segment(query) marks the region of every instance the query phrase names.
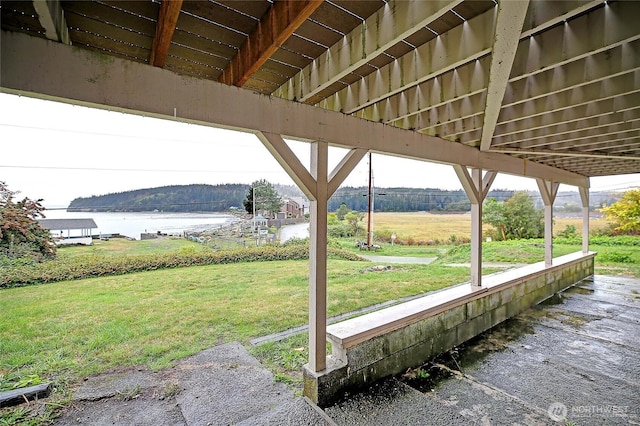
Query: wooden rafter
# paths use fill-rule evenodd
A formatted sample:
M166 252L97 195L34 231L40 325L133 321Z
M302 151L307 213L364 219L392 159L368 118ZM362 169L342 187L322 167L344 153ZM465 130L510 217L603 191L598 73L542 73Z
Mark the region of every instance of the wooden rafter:
M167 55L175 29L176 25L182 6L183 0L163 0L160 7L160 10L151 52L149 60L149 63L158 67L163 67L165 63Z
M63 9L60 3L60 0L33 0L33 5L40 23L45 30L45 35L48 39L61 42L67 44L71 44L67 25Z
M230 85L241 87L269 58L320 5L322 0L280 0L275 2L259 23L255 31L249 35L237 53L219 77L218 81Z

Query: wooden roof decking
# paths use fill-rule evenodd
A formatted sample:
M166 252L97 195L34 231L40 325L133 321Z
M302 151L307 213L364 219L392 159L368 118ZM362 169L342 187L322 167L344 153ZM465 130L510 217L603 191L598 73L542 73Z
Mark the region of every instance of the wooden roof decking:
M401 1L366 0L356 1L219 0L149 1L61 1L62 19L54 13L46 20L36 1L1 1L0 10L2 29L65 42L64 32L73 46L164 68L186 76L240 85L246 90L316 106L459 143L489 152L498 152L590 177L640 172L640 25L640 2L624 0L522 1L465 0ZM222 75L246 75L235 81Z

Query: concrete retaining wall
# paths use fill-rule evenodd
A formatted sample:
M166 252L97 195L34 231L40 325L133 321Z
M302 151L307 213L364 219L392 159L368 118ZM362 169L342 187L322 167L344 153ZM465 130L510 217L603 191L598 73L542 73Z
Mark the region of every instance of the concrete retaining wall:
M345 390L361 387L373 381L403 372L408 368L418 366L432 358L468 340L593 274L595 253L576 253L554 259L554 266L545 268L543 262L503 273L484 277L483 289L472 292L469 283L426 296L422 303L428 303L427 298L437 298L438 302L434 307L432 303L422 316L413 312L409 320L398 319L398 312L405 307L398 305L328 327L328 340L332 343L333 353L327 360L327 369L317 374L305 367L305 395L321 406L328 405ZM389 323L380 322L386 315L390 318ZM377 330L366 329L366 324L372 324Z

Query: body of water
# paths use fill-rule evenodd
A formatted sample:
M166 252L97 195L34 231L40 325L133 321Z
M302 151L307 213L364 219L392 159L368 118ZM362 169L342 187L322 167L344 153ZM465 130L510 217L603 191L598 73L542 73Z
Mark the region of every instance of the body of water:
M83 212L69 212L62 210L48 210L44 212L47 219L71 219L90 218L94 220L99 229L93 230L93 234L120 234L131 238L140 239L140 233L161 233L182 235L184 231L195 232L213 229L238 221L234 216L221 213L175 213L153 212L113 212L105 213Z
M283 243L288 240L294 238L298 238L302 239L310 237L309 230L309 223L301 223L297 224L287 225L281 228L280 233L280 242Z

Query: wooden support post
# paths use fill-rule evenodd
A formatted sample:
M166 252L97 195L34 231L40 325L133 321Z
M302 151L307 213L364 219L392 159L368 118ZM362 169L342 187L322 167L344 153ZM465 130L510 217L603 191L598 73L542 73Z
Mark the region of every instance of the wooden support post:
M471 203L471 217L472 221L471 226L471 283L472 287L481 287L482 279L482 222L482 202L484 201L479 199ZM482 182L482 170L478 169L472 169L471 177L474 185L477 188L481 188Z
M555 200L559 186L560 185L556 182L540 179L536 179L544 205L544 225L545 229L544 233L545 245L545 266L548 267L552 266L553 262L553 204Z
M281 135L267 132L258 132L257 136L269 151L310 200L310 228L309 317L309 371L318 372L326 369L326 350L327 262L327 224L328 200L368 151L362 149L353 149L349 151L330 174L328 174L328 144L324 142L315 142L311 144L311 163L310 174L283 139Z
M316 199L310 202L310 249L309 298L309 368L316 373L326 368L326 338L327 274L326 270L327 262L327 228L328 184L328 144L323 142L316 142L312 144L311 157L311 174L316 180Z
M582 203L583 222L582 227L582 252L586 254L589 250L589 187L579 187L579 190Z
M465 166L456 165L454 168L471 203L471 215L472 221L471 228L471 284L472 288L477 289L481 288L482 282L482 241L483 237L482 232L482 204L497 173L493 171L488 171L483 178L481 169L474 168L470 174Z

